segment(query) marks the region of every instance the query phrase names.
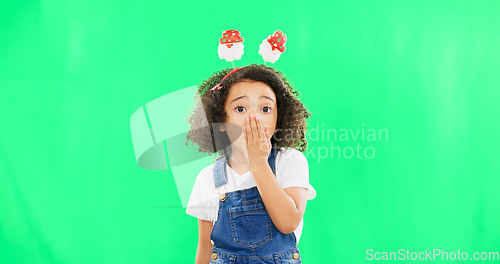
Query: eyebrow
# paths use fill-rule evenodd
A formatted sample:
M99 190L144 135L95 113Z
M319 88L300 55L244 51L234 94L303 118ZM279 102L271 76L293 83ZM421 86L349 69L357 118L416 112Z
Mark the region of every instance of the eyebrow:
M248 97L244 95L242 96L237 97L232 100L231 101L232 104L233 102L241 99L248 99ZM263 95L264 96L260 96L259 99L264 99L262 98L270 100L273 102L275 101L271 98L267 96Z

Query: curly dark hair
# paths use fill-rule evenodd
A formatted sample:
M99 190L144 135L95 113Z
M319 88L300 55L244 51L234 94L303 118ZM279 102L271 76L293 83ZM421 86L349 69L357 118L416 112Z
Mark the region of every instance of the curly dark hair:
M238 70L221 81L233 68L229 68L213 73L211 77L201 83L198 87L195 99L196 105L191 115L187 120L190 125L190 129L186 137L186 145L190 142L199 145L199 152L227 154L226 148L231 144L226 131L222 132L218 130L218 124L224 123L227 115L224 109L225 102L230 88L235 83L247 80L263 82L269 86L276 95L278 116L275 133L271 139L272 146L278 148L282 147L286 148L289 147L294 148L302 152L306 150L307 145L307 141L305 137L306 127L306 120L311 114L298 99L299 92L294 89L283 75L282 73L264 65L251 64ZM218 90L211 91L211 88L220 83L222 88Z

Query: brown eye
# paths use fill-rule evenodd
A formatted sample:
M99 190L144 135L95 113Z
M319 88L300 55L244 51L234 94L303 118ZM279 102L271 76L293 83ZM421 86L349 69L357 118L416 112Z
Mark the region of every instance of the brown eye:
M245 108L241 106L237 106L239 107L236 107L235 111L236 109L236 111L242 113L240 112L244 112Z
M266 106L267 107L263 107L262 109L264 113L267 113L271 111L271 108Z

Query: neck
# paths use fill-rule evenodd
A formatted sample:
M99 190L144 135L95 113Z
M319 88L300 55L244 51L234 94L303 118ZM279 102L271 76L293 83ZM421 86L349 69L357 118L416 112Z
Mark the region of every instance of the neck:
M233 148L232 151L231 155L229 156L229 160L228 164L231 168L240 167L248 167L248 170L250 170L250 166L249 166L247 158L247 154L240 150L241 149Z

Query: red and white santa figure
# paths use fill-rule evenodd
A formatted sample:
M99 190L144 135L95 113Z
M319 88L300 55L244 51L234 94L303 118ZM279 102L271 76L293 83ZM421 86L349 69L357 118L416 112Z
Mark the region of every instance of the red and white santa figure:
M227 60L228 62L232 62L234 60L240 60L244 52L244 47L243 43L244 39L240 36L240 32L237 30L226 30L222 33L222 37L219 41L220 43L218 49L219 58Z
M287 39L285 34L282 31L278 30L264 40L260 46L259 53L265 61L273 63L278 60L282 52L284 52L286 48L285 45Z

